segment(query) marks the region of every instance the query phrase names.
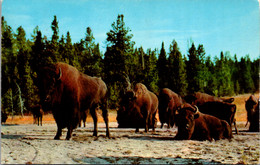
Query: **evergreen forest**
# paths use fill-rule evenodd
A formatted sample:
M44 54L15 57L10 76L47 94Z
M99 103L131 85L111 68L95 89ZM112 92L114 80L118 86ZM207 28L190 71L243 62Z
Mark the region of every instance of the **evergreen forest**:
M117 108L120 100L120 92L124 87L122 82L127 74L132 84L140 82L146 85L149 90L157 94L161 88L169 88L182 96L197 91L203 92L217 96L228 96L259 91L259 58L252 60L248 54L238 59L236 55L232 55L228 52L220 52L216 57L207 56L203 44L195 45L192 41L190 44L186 54L180 51L177 42L173 39L168 48L165 48L163 41L160 49L156 49L150 48L145 50L141 47L135 47L135 42L132 40L133 36L129 27L126 26L123 15L118 15L114 22L111 23L111 30L106 33L106 49L104 53L100 51L99 44L95 42L95 37L90 27L86 28L85 38L83 38L79 41L72 43L71 36L69 31L65 34L59 34L59 28L58 19L55 15L50 25L53 33L51 38L46 37L41 31L37 25L28 39L22 26L14 30L8 24L4 17L1 18L2 37L1 42L1 110L13 115L22 115L30 110L30 107L39 103L38 88L36 83L40 67L59 62L64 62L73 66L87 75L101 77L107 85L109 92L109 104L110 108Z

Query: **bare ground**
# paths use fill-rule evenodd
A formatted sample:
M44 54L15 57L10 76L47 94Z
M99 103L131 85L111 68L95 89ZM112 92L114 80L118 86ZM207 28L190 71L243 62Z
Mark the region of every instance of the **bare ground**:
M86 128L78 128L74 130L72 139L69 141L64 140L66 135L66 129L63 130L62 140L53 140L56 133L56 125L51 113L43 116L43 126L33 125L32 116L25 116L22 118L19 116L9 117L5 125L1 125L1 164L70 164L221 164L260 164L260 133L252 133L246 132L249 126L245 127L246 119L245 101L251 94L242 95L235 96L235 103L237 106L237 111L236 116L238 128L240 132L239 135L234 134L234 138L230 141L226 140L212 141L214 142L204 141L195 141L191 140L177 141L173 139L178 129L157 128L155 132L143 133L144 129L140 129L140 133L135 133L135 129L118 129L116 121L116 111L110 111L109 115L111 138L105 138L105 126L99 111L99 121L98 126L99 128L98 137L92 137L93 126L91 117L88 117ZM259 93L255 95L259 98Z
M164 129L157 128L155 132L144 133L142 128L139 133L135 133L135 129L122 129L116 128L118 123L112 122L110 124L111 138L105 138L105 127L104 123L98 123L99 130L98 137L92 137L93 123L88 123L85 128L77 128L73 133L73 138L69 141L64 140L66 135L66 128L63 132L62 140L53 140L56 130L56 124L45 124L42 126L27 124L21 125L9 124L1 126L1 164L58 164L116 164L205 164L218 164L222 163L227 164L259 164L260 134L246 132L245 122L239 122L238 125L240 131L239 135L234 134L234 138L230 141L226 140L212 141L214 142L204 141L195 141L191 140L177 141L173 139L177 131L176 127L172 129L162 128Z

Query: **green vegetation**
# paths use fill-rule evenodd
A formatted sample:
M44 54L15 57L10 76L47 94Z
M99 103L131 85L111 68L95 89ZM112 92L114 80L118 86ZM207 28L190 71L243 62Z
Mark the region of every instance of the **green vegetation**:
M58 18L55 16L50 26L53 32L53 36L49 39L41 33L40 29L36 26L30 39L27 39L24 29L21 26L15 31L8 25L6 20L2 17L2 76L2 81L1 106L4 111L14 114L22 114L28 112L31 106L39 103L37 78L40 67L60 61L74 66L82 72L91 76L101 77L107 84L109 91L109 101L111 109L117 107L124 85L125 75L128 75L132 84L139 82L144 83L148 89L158 94L160 89L166 87L181 95L185 95L190 92L199 91L218 96L222 96L254 92L259 89L259 58L252 62L248 54L238 60L236 55L231 56L229 52L220 52L219 57L215 56L212 61L211 56L206 56L206 52L202 44L196 45L192 43L186 55L181 53L175 40L170 45L168 54L166 51L163 42L160 50L150 48L144 51L142 47L136 48L130 28L126 26L123 15L118 15L116 21L112 23L111 29L107 34L106 44L107 44L106 50L103 55L99 48L99 44L95 43L95 39L91 28L87 26L85 37L76 43L72 43L70 33L68 32L60 37L59 33Z

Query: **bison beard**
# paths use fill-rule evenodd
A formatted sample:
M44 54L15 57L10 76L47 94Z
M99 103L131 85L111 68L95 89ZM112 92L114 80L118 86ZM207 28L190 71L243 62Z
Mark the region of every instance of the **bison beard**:
M212 139L218 140L221 139L226 139L224 138L231 139L232 137L232 131L230 125L225 121L209 115L198 112L195 107L190 105L190 104L185 103L187 104L184 104L183 108L179 110L179 112L177 115L177 121L178 131L176 136L175 137L176 140L187 140L191 139L196 140L207 140L212 141Z
M106 136L109 137L110 136L108 122L107 99L107 89L106 85L100 78L92 77L85 75L81 73L75 68L67 64L63 63L57 63L57 64L44 68L41 72L39 77L41 104L43 105L43 109L46 110L51 109L55 120L57 125L57 131L56 135L53 139L59 139L62 134L62 129L67 127L68 130L66 138L68 141L71 137L72 131L77 127L81 118L82 120L81 114L85 111L89 109L93 119L94 123L94 127L93 136L97 136L97 118L96 109L99 105L102 110L102 114L106 125Z

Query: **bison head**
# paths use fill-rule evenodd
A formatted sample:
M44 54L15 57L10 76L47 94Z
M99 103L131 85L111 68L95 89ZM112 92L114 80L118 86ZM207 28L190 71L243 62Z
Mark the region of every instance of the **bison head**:
M199 116L199 112L197 107L191 105L187 103L183 105L182 108L178 109L176 113L176 124L178 127L178 136L181 136L181 139L190 139L194 131L195 125L195 118L196 120Z
M60 93L59 90L61 82L62 74L62 72L61 68L57 69L57 71L53 68L44 68L40 74L41 84L40 91L41 103L43 107L44 110L49 110L54 102L56 102L59 98Z

